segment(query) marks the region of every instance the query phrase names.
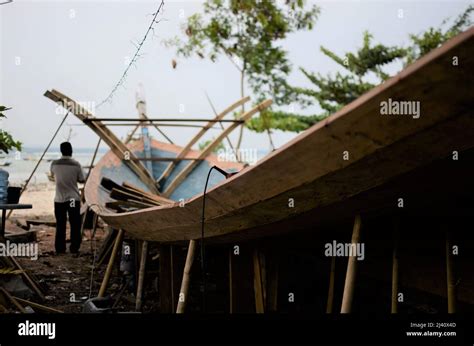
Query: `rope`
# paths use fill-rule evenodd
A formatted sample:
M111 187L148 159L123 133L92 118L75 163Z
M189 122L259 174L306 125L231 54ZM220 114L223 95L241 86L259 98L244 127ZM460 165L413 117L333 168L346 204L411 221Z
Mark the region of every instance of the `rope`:
M150 32L155 30L153 28L154 24L159 23L156 19L158 15L161 11L164 5L164 0L162 0L157 10L154 14L153 18L144 36L140 42L137 46L137 49L133 57L128 65L124 71L121 77L107 97L96 106L96 109L100 108L104 104L111 101L114 95L117 90L124 82L131 67L137 60L140 56L139 53Z
M29 177L20 192L20 197L26 189L28 185L36 171L50 147L55 138L56 137L67 118L70 113L69 110L66 115L65 115L57 129L40 158ZM13 211L13 210L14 209L10 210L6 218L8 219Z

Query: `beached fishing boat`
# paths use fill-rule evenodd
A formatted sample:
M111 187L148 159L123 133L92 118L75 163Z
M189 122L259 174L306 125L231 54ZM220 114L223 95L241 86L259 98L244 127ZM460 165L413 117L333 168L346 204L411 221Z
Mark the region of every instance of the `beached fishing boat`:
M380 209L384 207L377 198L367 198L356 205L350 202L353 197L388 183L409 172L474 147L474 105L472 73L474 62L474 28L449 41L331 116L315 125L253 166L244 167L240 164L220 161L207 148L203 153L152 140L148 153L145 139L124 145L104 125L66 96L56 91L48 91L45 95L74 113L94 130L112 149L94 166L85 188L86 203L112 227L122 229L134 237L148 241L173 242L201 238L201 220L204 186L210 167L216 165L225 170L240 172L227 179L213 171L206 198L205 221L205 237L220 241L255 238L295 230L310 214L312 220L337 219L363 211ZM148 201L135 201L136 211L111 207L111 190L124 184L131 194L134 188L146 191L150 200L156 195L156 205L150 206ZM258 106L253 115L270 104L266 103ZM141 163L147 160L152 162L151 170ZM417 183L406 187L406 193L416 188ZM130 154L126 159L124 153Z

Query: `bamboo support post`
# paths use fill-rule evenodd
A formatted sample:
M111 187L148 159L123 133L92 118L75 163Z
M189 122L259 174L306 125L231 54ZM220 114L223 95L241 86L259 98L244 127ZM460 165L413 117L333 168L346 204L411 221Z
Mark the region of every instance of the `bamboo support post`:
M330 275L329 280L328 297L326 311L329 314L333 312L334 291L335 277L335 271L336 257L332 256L331 260Z
M190 279L190 273L192 266L194 258L195 250L195 240L190 240L185 265L183 273L183 277L177 306L176 313L184 313L187 301Z
M146 263L148 251L148 242L143 240L142 247L140 265L139 270L138 283L136 299L136 308L135 306L136 311L141 311L142 301L143 288L145 273Z
M121 228L118 232L110 258L107 267L99 292L98 297L104 297L113 268L113 264L115 260L118 250L123 238L124 232Z
M456 287L454 273L454 265L452 255L452 244L451 235L450 231L446 231L446 252L447 286L448 311L448 313L456 313Z
M261 264L259 251L255 248L253 255L254 279L254 285L255 303L256 313L264 313L264 290Z
M279 264L276 258L272 257L271 265L269 262L268 279L268 296L265 300L267 304L267 310L272 312L276 312L278 307L278 295L279 273Z
M398 229L394 229L394 240L392 258L392 284L391 307L391 313L394 314L398 312L398 286L399 276L398 245Z
M234 300L233 293L233 272L232 263L233 249L232 246L229 250L229 255L228 259L229 265L229 313L232 314L234 310L233 303L233 298Z
M353 256L349 256L344 289L342 304L341 309L341 313L349 313L351 312L354 293L357 268L357 258L354 254ZM356 246L360 239L361 219L360 215L357 215L355 219L354 224L351 243L354 248Z
M175 295L175 279L174 275L175 271L174 264L174 250L173 245L170 245L170 280L171 300L171 305L172 313L175 313L175 302L176 304Z

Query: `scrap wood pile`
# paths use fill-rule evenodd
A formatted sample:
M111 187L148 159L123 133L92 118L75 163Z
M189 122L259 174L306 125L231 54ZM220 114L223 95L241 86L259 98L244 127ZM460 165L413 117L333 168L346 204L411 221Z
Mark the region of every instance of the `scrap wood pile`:
M114 201L105 203L106 207L120 212L146 208L174 203L174 201L164 197L147 192L129 183L125 182L121 185L118 184L112 180L104 177L101 181L101 186L109 191L109 195Z
M25 285L38 300L43 301L45 300L44 289L33 275L23 268L15 258L10 256L0 258L0 284L0 313L19 312L23 313L34 312L61 313L63 312L17 296L9 292L11 290L10 286L16 289L17 293L21 292L21 285ZM18 282L20 279L21 283Z

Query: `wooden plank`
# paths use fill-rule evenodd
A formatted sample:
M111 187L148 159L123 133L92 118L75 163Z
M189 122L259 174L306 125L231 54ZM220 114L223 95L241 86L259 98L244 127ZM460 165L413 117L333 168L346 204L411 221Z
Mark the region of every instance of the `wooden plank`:
M193 146L214 124L214 122L208 122L188 143L182 150L178 153L177 158L178 159L184 158L190 151ZM228 107L222 112L215 116L214 120L221 120L229 113L250 100L250 97L244 97ZM176 162L171 162L166 168L160 177L157 181L159 183L164 179L166 179L171 173L176 165Z
M139 202L149 206L155 206L160 205L154 200L152 200L145 197L141 197L135 194L131 194L122 190L118 190L114 188L110 193L110 197L118 200L122 200L127 201L127 200Z
M341 309L341 313L350 313L352 309L352 304L354 293L357 268L357 257L354 252L348 259L348 263L345 282L342 304ZM359 243L360 239L361 219L360 215L357 215L355 218L352 236L351 243L354 248L352 249L354 250L357 243Z
M128 209L141 209L148 208L153 205L146 204L138 201L128 200L126 201L119 201L107 202L105 203L105 207L119 212L123 212L127 210Z
M172 200L159 195L155 195L141 189L128 182L122 182L122 187L127 189L126 191L130 193L135 192L140 195L146 196L148 198L154 200L159 203L162 204L173 204L176 202Z
M197 165L200 162L198 161L191 162L182 170L179 173L171 183L167 186L166 190L162 193L164 197L169 197L174 190L182 183L189 174ZM204 158L210 154L222 141L228 134L238 127L239 123L234 123L220 133L221 134L204 148L200 154L198 158ZM272 104L272 100L265 100L247 112L242 115L238 120L246 121L254 115L259 112L267 108Z

